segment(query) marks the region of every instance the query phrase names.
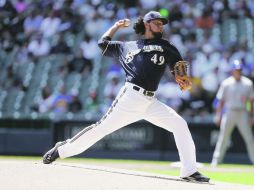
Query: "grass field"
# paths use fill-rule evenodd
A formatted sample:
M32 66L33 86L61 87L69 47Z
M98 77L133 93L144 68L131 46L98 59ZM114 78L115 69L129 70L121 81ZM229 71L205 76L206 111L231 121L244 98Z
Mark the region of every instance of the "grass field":
M123 160L101 159L97 159L75 158L68 158L59 162L72 162L82 164L88 164L106 166L117 168L134 170L160 174L167 175L175 176L179 176L179 168L173 167L170 164L170 162L164 161L149 161L127 160ZM204 164L202 168L199 169L199 171L208 176L214 181L228 182L241 184L250 185L254 186L254 165L224 164L220 165L216 168L212 168L209 164ZM13 161L17 160L41 161L41 157L16 156L0 156L0 160L13 160Z

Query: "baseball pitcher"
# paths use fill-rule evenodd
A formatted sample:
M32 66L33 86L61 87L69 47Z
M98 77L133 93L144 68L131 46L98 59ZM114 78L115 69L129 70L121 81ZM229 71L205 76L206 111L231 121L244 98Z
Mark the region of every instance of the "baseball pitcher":
M134 25L134 31L143 37L136 41L112 41L113 36L118 30L129 26L128 20L119 20L109 29L104 34L99 41L99 47L102 49L103 55L117 58L121 64L126 74L126 83L121 89L118 95L107 112L100 121L86 128L72 138L58 143L44 155L43 160L44 164L49 164L59 158L64 158L79 154L90 147L105 136L127 125L142 119L146 120L168 131L173 133L182 165L181 172L181 178L191 181L208 182L209 179L198 172L196 166L196 156L194 143L186 121L171 108L159 101L155 95L161 78L166 68L170 69L176 81L182 90L186 90L190 89L191 85L190 79L187 75L187 63L183 60L176 47L171 44L166 40L162 39L163 31L163 26L168 23L168 20L162 17L159 12L151 11L146 14L143 18L139 18Z

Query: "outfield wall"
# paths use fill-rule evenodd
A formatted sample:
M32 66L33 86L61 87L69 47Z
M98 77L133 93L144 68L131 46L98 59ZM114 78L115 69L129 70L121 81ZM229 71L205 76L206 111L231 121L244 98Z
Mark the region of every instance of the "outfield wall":
M179 160L173 136L172 134L145 121L141 121L132 124L107 136L97 143L87 151L79 156L90 157L110 158L131 159L175 160ZM94 121L62 120L63 121L54 122L50 120L24 120L2 119L0 122L0 154L11 155L41 155L58 141L64 140L73 136L85 127L95 122ZM213 123L199 123L189 122L189 127L196 145L197 155L198 161L210 162L218 136L219 129ZM247 156L245 145L237 130L236 129L233 133L232 139L229 145L228 153L225 162L245 163L249 163L249 160Z

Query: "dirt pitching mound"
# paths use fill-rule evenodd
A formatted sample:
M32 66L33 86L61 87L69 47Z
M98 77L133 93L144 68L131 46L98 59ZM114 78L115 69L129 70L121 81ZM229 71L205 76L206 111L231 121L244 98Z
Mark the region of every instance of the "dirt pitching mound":
M198 183L185 182L176 177L172 177L141 172L117 169L99 166L68 163L59 163L47 165L37 162L19 161L0 161L0 188L4 190L170 190L220 190L224 189L237 190L254 190L254 187L235 184L212 182L209 184L196 184Z

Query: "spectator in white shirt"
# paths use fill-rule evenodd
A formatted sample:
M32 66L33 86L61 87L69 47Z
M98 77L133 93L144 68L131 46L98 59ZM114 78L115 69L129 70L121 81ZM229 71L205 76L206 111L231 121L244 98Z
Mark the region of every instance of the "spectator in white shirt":
M97 44L97 41L91 38L91 37L87 35L83 38L85 39L81 42L80 47L83 53L83 57L86 59L91 60L95 58L99 55L100 51Z
M40 30L43 34L44 37L51 37L58 32L58 29L61 23L61 19L57 16L57 12L55 11L51 11L48 16L48 17L45 18L42 22Z
M35 33L33 32L38 32L40 28L42 20L43 20L43 17L39 14L38 14L37 10L32 10L34 11L31 11L29 15L24 21L23 27L24 29L25 34L28 35Z
M36 57L48 55L48 54L50 51L50 45L48 41L44 39L43 39L41 35L37 35L35 39L30 42L28 46L28 51L34 55Z
M50 111L51 111L53 105L54 99L55 101L56 96L52 94L51 93L50 89L48 87L44 87L42 90L42 98L39 103L38 106L39 112L42 113L46 113Z
M114 72L110 72L112 73L109 73L107 77L110 82L106 84L104 91L104 96L108 105L110 105L116 97L122 85L120 82L118 73Z

